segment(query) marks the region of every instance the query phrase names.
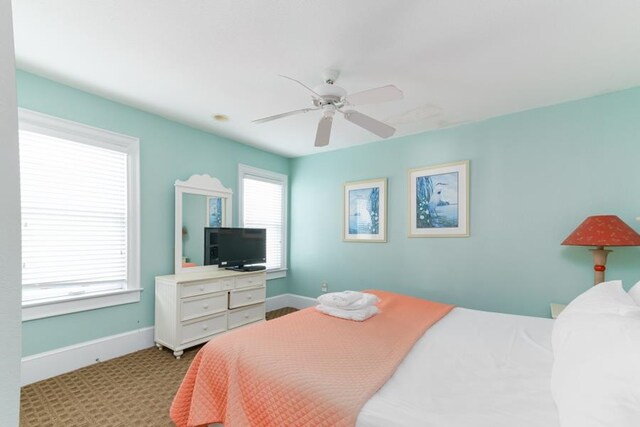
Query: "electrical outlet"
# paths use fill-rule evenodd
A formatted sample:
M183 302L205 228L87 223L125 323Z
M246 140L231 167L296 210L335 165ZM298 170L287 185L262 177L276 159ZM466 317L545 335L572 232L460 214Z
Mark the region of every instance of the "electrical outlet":
M321 292L326 292L324 293L328 292L328 284L326 282L322 282L324 283L321 283Z

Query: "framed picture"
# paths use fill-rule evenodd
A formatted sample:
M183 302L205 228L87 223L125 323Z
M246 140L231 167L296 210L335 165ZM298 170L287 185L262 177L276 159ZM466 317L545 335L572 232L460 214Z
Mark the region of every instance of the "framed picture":
M225 222L223 206L224 202L222 197L207 197L207 221L208 227L221 227L225 225Z
M386 242L386 178L382 178L372 180L344 183L344 209L343 240L347 242Z
M465 237L469 235L469 181L468 174L469 160L454 163L418 168L409 170L409 237Z

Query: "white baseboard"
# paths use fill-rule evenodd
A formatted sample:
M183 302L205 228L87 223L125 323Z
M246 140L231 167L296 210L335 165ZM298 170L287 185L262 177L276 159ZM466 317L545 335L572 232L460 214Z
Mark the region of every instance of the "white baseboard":
M297 309L301 309L313 306L317 304L317 303L315 298L306 297L294 294L282 294L273 297L267 298L266 303L266 311L270 311L286 307L292 307Z
M154 327L149 327L81 343L22 358L21 373L21 385L23 386L100 362L154 346Z
M21 371L21 385L23 386L69 372L103 361L111 359L154 346L154 327L149 327L81 343L29 356L22 358ZM288 307L299 309L310 307L316 304L316 299L293 294L283 294L266 299L266 310L270 311L281 308Z

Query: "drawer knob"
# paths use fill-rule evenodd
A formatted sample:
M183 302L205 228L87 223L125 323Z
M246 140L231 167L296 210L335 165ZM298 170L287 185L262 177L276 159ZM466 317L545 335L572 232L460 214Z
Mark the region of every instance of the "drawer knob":
M204 325L203 327L203 331L204 329L205 331L208 329L208 325Z
M246 320L247 319L249 318L249 314L245 314L244 316Z
M200 286L199 290L200 288L200 291L204 291L205 287L204 286Z
M252 295L250 293L247 297L248 299L252 299Z
M204 309L208 309L209 308L209 304L207 303L206 302L203 306Z

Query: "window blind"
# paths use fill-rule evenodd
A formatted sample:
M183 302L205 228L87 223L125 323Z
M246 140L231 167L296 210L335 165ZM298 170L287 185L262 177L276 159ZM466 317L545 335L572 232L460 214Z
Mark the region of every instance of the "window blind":
M278 269L283 267L283 190L282 184L256 178L244 176L243 181L243 211L244 227L251 228L266 228L267 232L267 260L266 265L267 269Z
M127 156L125 152L67 140L28 131L20 130L21 197L22 215L22 268L23 302L126 288L127 280L127 252L128 248L127 229L128 194L127 179Z

